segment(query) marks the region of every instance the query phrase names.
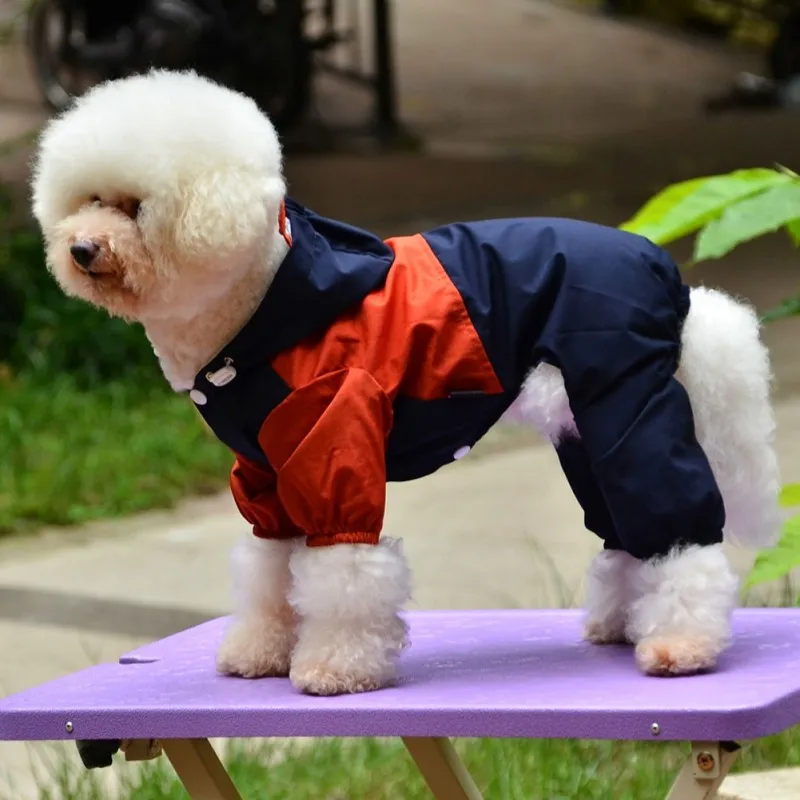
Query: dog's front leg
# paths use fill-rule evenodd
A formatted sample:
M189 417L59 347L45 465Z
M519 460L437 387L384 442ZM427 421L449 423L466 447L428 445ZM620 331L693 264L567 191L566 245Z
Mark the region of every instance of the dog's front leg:
M689 674L706 670L714 666L719 655L729 645L731 637L731 616L737 600L738 580L729 564L721 544L707 546L692 546L673 550L667 556L642 563L636 574L636 597L630 609L627 631L629 639L636 644L636 662L645 673L657 675Z
M290 676L295 687L309 694L326 695L371 691L387 685L394 677L396 659L406 643L407 627L399 612L410 596L410 573L399 541L386 539L377 544L334 544L329 546L298 548L292 557L293 588L289 599L300 619L298 641L292 659Z
M266 540L250 535L234 548L231 560L232 581L236 605L233 619L217 655L217 668L221 673L251 678L288 675L292 651L296 641L296 617L287 599L291 582L290 557L297 544L295 539L277 540Z

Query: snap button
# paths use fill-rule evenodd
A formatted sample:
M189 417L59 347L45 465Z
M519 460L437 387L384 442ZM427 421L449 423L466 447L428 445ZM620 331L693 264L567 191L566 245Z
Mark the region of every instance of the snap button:
M454 460L459 460L468 455L471 450L471 446L462 446L456 450L453 456Z
M206 373L206 378L210 383L216 387L222 387L228 384L236 377L237 373L236 369L233 365L232 359L226 357L224 366L216 371Z
M190 399L197 405L205 405L207 402L207 398L205 394L198 390L194 389L189 392Z

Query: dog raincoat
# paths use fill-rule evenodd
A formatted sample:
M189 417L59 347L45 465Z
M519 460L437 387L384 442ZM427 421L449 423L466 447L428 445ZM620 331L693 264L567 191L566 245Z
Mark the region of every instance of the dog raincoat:
M724 505L706 456L696 438L689 398L676 377L682 324L689 310L689 292L669 254L641 237L600 225L564 219L527 218L452 224L418 235L382 240L371 233L322 217L288 200L280 222L289 249L264 300L241 332L198 374L191 395L214 432L237 456L230 480L236 503L258 537L305 536L309 546L377 542L382 529L387 481L419 479L466 454L512 405L530 369L545 361L561 370L580 438L566 438L556 447L563 470L585 513L586 526L604 539L607 548L623 549L640 559L662 554L678 543L710 544L722 541Z

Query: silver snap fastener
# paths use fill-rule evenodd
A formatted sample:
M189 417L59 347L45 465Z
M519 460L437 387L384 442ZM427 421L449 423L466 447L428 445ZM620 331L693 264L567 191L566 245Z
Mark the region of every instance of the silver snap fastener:
M73 723L71 721L67 721L65 725L65 729L67 733L72 733L74 729Z
M189 395L192 401L197 405L205 405L207 402L207 398L205 394L198 390L194 389L190 391Z
M214 372L208 372L205 377L211 384L217 387L223 387L232 381L237 375L237 371L233 364L232 359L226 357L224 366Z
M462 446L456 450L453 456L454 460L459 460L468 455L471 450L471 446Z

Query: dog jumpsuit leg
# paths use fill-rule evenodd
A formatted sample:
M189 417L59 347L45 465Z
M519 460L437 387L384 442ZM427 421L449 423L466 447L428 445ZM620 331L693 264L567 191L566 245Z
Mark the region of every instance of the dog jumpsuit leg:
M568 393L579 395L583 402L573 403L573 412L581 440L613 521L614 529L623 547L635 557L643 559L666 554L677 544L711 545L721 542L725 516L722 499L707 458L695 435L693 414L686 391L674 376L675 358L668 347L653 340L647 344L636 341L632 347L651 351L634 360L628 358L622 369L613 367L611 356L598 356L607 359L602 375L595 373L591 390L578 390L581 377L564 370ZM629 335L624 332L598 335L611 350Z
M660 301L657 295L623 317L627 325L561 333L559 340L559 360L577 429L612 518L620 543L630 555L650 562L642 565L637 582L637 596L632 599L625 633L637 644L637 661L647 673L690 673L711 667L730 639L730 616L736 600L737 582L720 546L725 519L724 503L706 455L697 439L689 396L675 376L680 350L680 319L666 296Z
M578 438L564 437L555 448L560 464L575 497L583 510L585 527L603 540L605 550L621 550L622 545L614 529L613 520L582 442Z

